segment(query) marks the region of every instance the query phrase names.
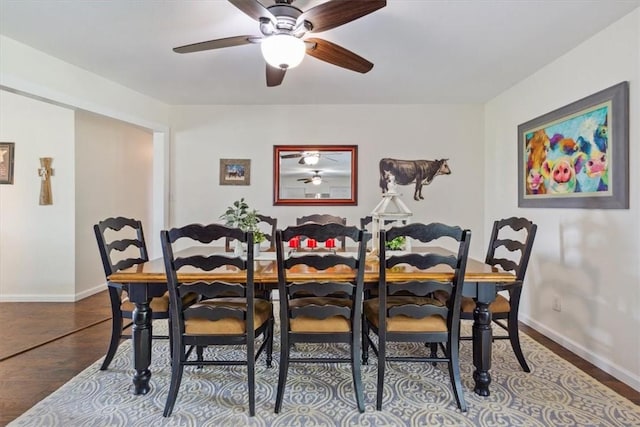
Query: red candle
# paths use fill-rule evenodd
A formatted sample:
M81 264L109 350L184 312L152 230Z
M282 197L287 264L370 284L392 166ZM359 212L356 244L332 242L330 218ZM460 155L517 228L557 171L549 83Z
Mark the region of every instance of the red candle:
M325 245L326 248L334 248L335 246L335 240L332 238L330 238L326 240Z
M310 248L315 248L317 245L317 243L315 239L308 238L307 241L307 247Z
M297 236L293 237L289 240L289 247L292 248L298 248L299 246L299 237Z

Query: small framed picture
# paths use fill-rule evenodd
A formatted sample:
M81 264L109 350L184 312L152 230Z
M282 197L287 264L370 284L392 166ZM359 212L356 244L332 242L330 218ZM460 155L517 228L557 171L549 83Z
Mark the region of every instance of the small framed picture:
M0 184L13 184L14 174L14 157L15 143L5 142L0 142Z
M220 159L220 185L250 185L250 159Z

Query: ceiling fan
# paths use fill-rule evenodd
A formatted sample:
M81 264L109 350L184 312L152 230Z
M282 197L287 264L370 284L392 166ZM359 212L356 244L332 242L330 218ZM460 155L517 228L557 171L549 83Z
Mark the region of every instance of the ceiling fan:
M295 0L275 0L275 4L266 7L257 0L227 0L247 15L260 23L259 28L263 36L244 35L206 41L173 48L176 53L190 53L260 42L263 55L267 62L266 71L267 86L271 87L281 85L287 69L298 66L306 54L340 67L362 73L372 70L373 63L338 45L320 38L303 38L306 34L326 31L350 22L386 6L386 0L331 0L304 11L290 4Z
M322 177L319 170L314 170L315 174L311 176L313 177L305 178L300 178L296 181L300 181L306 184L311 183L315 185L320 185L323 181Z
M286 154L282 154L281 157L282 159L295 158L301 158L298 162L300 164L311 165L315 165L319 162L320 156L329 160L336 162L337 160L325 155L329 153L321 153L317 151L303 151L305 152Z

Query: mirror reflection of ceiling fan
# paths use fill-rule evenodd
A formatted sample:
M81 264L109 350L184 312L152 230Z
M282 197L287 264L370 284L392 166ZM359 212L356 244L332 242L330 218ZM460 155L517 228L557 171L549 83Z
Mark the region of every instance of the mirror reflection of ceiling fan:
M315 170L313 175L311 176L313 177L305 178L300 178L296 181L300 181L306 184L311 183L315 185L320 185L323 181L323 179L321 175L319 170Z
M337 160L327 155L332 153L323 153L316 151L303 151L303 152L287 154L282 154L281 157L282 159L295 158L301 158L298 162L299 164L312 165L316 165L319 161L321 157L332 161L337 162Z
M290 4L295 0L275 0L275 4L266 7L257 0L227 0L247 15L260 23L259 28L262 35L243 35L195 43L174 48L176 53L189 53L242 45L259 43L266 63L266 80L269 87L281 85L287 70L300 64L306 54L339 67L362 73L366 73L373 68L373 63L338 45L320 38L304 38L307 34L323 32L353 21L386 6L386 0L331 0L304 11Z

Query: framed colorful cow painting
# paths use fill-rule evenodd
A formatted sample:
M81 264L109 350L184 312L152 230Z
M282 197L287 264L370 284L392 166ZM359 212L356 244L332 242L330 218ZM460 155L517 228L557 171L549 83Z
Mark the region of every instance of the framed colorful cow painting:
M629 82L623 82L527 122L518 126L518 207L620 209L629 208L629 179L628 175L629 141Z

